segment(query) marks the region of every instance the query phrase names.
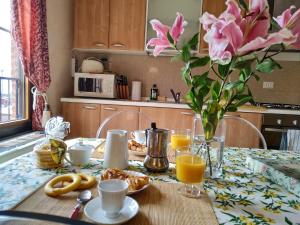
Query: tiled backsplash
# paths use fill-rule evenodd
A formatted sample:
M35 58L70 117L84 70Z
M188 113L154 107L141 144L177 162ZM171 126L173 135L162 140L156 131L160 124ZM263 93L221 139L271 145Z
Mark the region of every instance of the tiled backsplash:
M111 55L107 55L108 60L110 63L110 68L114 73L123 74L128 77L130 88L131 86L131 81L136 80L142 81L142 96L149 96L152 85L157 84L161 96L171 97L170 88L173 88L176 92L181 91L182 94L186 93L187 89L181 78L180 69L182 66L182 62L171 62L169 57L158 57L156 58L152 56L142 55L132 55L115 54ZM279 103L300 104L300 62L288 62L280 62L283 68L282 70L277 70L270 74L263 74L260 81L258 82L254 79L249 82L252 91L256 101L263 102L274 102ZM274 89L263 89L263 81L270 81L274 82ZM79 62L84 58L88 56L93 56L102 57L105 55L89 54L82 54L76 56ZM196 72L200 72L205 70L203 69Z

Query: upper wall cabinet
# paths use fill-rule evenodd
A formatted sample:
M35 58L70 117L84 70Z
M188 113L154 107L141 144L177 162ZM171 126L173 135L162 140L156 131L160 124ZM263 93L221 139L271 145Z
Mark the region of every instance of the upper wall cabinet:
M145 38L145 27L147 0L75 0L74 39L74 48L106 48L124 50L144 50Z
M74 48L108 48L109 26L109 0L75 0L75 4L74 33Z
M116 49L144 50L145 38L145 29L147 0L110 0L110 19L109 42L109 47L112 49Z
M189 40L195 34L200 30L200 24L199 20L201 13L201 4L202 0L149 0L148 7L147 31L147 41L156 36L156 34L149 22L153 19L159 19L162 23L167 25L172 26L176 16L176 13L179 12L183 14L186 22L188 23L183 34L179 43L178 42L179 48L185 42ZM146 50L151 51L151 48Z

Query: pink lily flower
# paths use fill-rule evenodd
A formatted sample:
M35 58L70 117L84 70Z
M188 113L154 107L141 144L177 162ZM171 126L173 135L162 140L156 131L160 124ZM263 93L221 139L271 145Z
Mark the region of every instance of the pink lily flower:
M292 44L293 47L297 49L300 49L300 9L299 9L293 14L292 15L292 10L296 8L293 6L289 7L291 8L285 10L281 15L276 18L274 18L281 28L285 28L290 29L293 34L297 36L297 40L293 43Z
M184 31L184 18L182 14L178 13L171 30L169 26L162 24L159 20L155 19L151 20L150 22L154 31L156 31L157 35L157 38L153 38L148 41L147 46L151 46L155 48L153 54L154 56L158 56L161 52L167 48L172 47L168 40L167 35L169 31L175 43L178 41L181 35Z
M175 43L177 42L184 31L184 18L182 14L177 12L177 16L175 20L171 29L170 33Z
M244 32L244 43L248 43L248 42L253 40L258 37L263 37L267 36L270 25L270 21L269 6L267 0L250 0L249 3L249 12L244 21L243 20Z
M150 25L151 24L154 31L156 31L157 35L157 38L153 38L148 41L147 46L151 46L155 48L154 49L153 55L155 56L158 56L163 50L171 46L167 38L167 32L169 31L169 27L161 23L159 20L154 19L150 21Z
M258 37L255 39L246 44L239 49L238 52L241 55L246 54L250 52L259 50L266 49L273 45L282 43L286 44L290 44L294 43L297 39L298 38L294 35L293 35L291 31L285 28L279 31L280 32L273 33L267 36L267 38Z

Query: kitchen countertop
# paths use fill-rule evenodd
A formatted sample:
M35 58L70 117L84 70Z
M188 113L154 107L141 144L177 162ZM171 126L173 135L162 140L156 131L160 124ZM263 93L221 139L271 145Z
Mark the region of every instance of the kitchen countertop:
M128 100L110 99L85 98L71 97L69 98L61 98L61 102L79 103L94 104L99 104L120 105L129 106L150 107L166 108L185 109L190 109L188 105L184 103L177 103L170 101L166 102L142 101L132 101ZM300 115L300 110L291 110L273 109L269 109L261 107L251 106L246 105L239 108L237 112L261 113L266 114L283 114L296 115Z

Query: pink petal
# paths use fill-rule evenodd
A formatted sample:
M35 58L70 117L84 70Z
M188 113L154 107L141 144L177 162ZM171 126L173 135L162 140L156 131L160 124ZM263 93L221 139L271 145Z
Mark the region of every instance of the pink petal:
M258 14L264 11L269 8L268 1L266 0L250 0L249 3L249 8L250 12L255 12L253 13Z
M293 30L293 33L300 33L300 9L298 9L292 16L286 25L287 28Z
M236 23L240 23L242 19L241 12L241 8L240 10L239 6L235 0L227 0L226 4L227 6L227 8L225 12L223 12L219 18L223 18L228 21L231 20L235 20Z
M206 31L211 28L209 27L214 23L218 21L218 19L213 15L209 13L205 12L201 17L200 19L200 23L203 25L203 29Z
M165 49L169 47L170 47L170 42L169 44L168 40L164 40L157 38L153 38L149 40L147 44L147 47L150 46L154 47L153 55L156 56L157 56Z
M156 57L166 48L168 47L157 45L156 45L153 52L153 55Z
M153 38L149 40L147 44L147 46L151 46L154 47L158 45L165 45L170 46L169 42L167 40L163 40L158 38Z
M158 20L156 19L152 19L150 22L150 23L152 26L153 30L157 32L157 37L160 38L167 38L167 32L169 31L169 27L163 24Z
M173 38L175 42L177 42L180 36L184 31L184 18L182 14L177 12L177 16L175 20L171 29L170 33Z
M263 38L267 36L269 30L270 24L270 20L269 18L265 18L267 19L257 20L253 25L253 26L245 38L244 43L250 42L251 41L258 37L262 37ZM252 20L252 18L247 18L250 20ZM249 23L252 21L248 21Z
M273 19L278 23L278 24L281 28L285 27L291 18L292 16L291 10L295 8L295 6L290 6L290 8L285 10L281 15Z
M226 37L231 45L232 49L233 49L233 53L236 53L239 47L240 48L242 46L243 42L243 34L239 26L233 21L232 21L225 25L221 31L224 36L226 36Z
M289 45L293 43L297 40L297 36L295 36L287 29L283 29L278 32L270 34L266 39L261 37L258 37L252 41L246 44L242 47L239 50L239 54L243 54L254 51L267 48L275 44L279 44L282 43Z

